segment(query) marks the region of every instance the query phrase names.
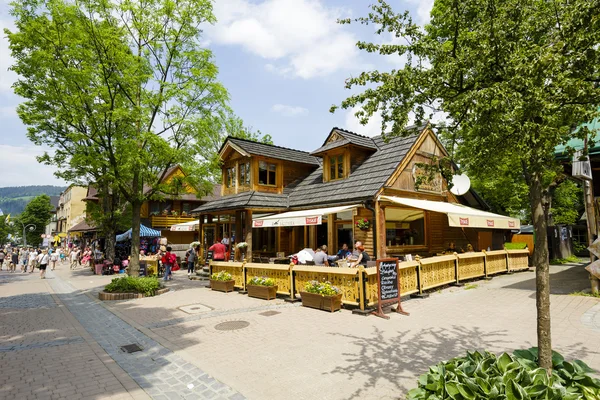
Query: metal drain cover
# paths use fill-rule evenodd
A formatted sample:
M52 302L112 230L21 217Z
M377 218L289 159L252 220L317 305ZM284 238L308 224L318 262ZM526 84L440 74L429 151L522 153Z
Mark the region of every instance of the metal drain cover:
M259 313L259 315L260 315L268 317L276 315L281 313L282 312L274 311L265 311L267 312Z
M215 327L216 330L224 331L228 331L237 330L245 328L251 324L247 321L243 321L239 320L237 321L229 321L218 324Z
M214 309L210 307L202 304L193 304L191 305L179 307L180 310L186 313L191 314L197 314L206 312L210 312Z
M137 344L128 344L130 345L121 346L120 348L123 352L127 353L131 353L138 352L143 350L143 348Z

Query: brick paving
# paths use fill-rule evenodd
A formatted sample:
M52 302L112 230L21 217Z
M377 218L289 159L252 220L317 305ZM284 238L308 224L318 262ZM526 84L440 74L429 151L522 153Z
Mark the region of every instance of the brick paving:
M226 294L212 291L178 273L169 285L174 291L158 297L101 303L96 300L98 292L112 277L94 276L84 270L56 270L57 277L43 283L29 275L0 276L0 316L0 398L143 398L147 396L158 399L194 398L269 399L283 398L306 399L397 399L415 385L416 378L431 365L473 349L485 349L497 352L532 346L536 343L534 273L526 272L499 276L490 281L477 281L467 287L452 287L433 293L428 299L410 299L403 304L410 316L392 315L390 320L352 315L348 310L331 314L286 303L279 299L268 302L235 293ZM583 265L551 266L552 295L551 300L553 347L568 358L579 358L600 370L600 300L595 298L567 295L590 287ZM145 348L141 353L124 354L117 347L134 342ZM241 330L218 330L220 322L238 322ZM36 295L34 301L20 296Z

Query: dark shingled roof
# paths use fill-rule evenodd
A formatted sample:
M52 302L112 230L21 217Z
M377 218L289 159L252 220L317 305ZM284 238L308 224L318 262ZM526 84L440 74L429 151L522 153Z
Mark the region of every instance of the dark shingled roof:
M265 208L272 209L280 208L284 209L287 208L288 196L284 194L278 194L264 193L253 191L248 191L234 195L221 197L219 200L212 201L197 208L191 211L194 213L205 211L210 211L210 212L236 209L253 208Z
M311 155L307 152L257 142L228 136L223 146L228 142L231 142L249 154L262 156L277 159L294 162L312 165L320 165L319 159Z
M381 136L369 138L335 128L333 128L346 138L352 135L365 143L368 139L376 151L365 159L360 165L354 166L347 179L323 182L323 170L321 165L305 178L296 184L284 188L284 195L253 192L246 192L230 196L226 196L196 208L194 212L209 212L225 210L248 208L270 208L293 209L343 204L372 199L391 176L420 136L425 126L419 127L413 126L406 129L414 132L408 137L394 137L385 142Z
M372 141L379 149L352 171L347 179L323 182L323 171L321 166L300 183L296 187L290 195L289 202L289 207L297 207L346 202L350 200L366 199L373 198L377 192L385 183L396 169L420 135L421 129L419 133L406 137L398 137L392 138L386 143L381 136L372 137Z
M377 143L375 141L375 137L372 138L365 136L349 131L336 127L335 126L329 136L334 132L336 132L355 145L376 150L378 149Z

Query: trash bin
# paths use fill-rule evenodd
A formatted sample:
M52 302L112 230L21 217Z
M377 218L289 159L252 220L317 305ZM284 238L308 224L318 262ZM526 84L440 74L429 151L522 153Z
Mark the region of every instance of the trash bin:
M95 271L94 271L96 275L100 275L102 274L103 264L104 263L96 263L95 266Z

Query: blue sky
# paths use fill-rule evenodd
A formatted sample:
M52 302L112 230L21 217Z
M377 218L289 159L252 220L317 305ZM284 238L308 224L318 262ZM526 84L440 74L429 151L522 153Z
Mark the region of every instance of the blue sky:
M204 42L214 53L221 80L230 92L233 111L244 120L245 124L272 136L275 144L310 151L320 146L333 125L370 136L379 134L379 121L376 117L366 126L360 125L351 111L342 110L330 115L329 108L332 104L338 104L351 93L344 89L344 80L365 70L375 69L388 70L400 65L398 58L375 56L360 52L355 46L357 39L391 43L395 37L374 35L374 27L336 24L337 18L365 16L368 12L371 1L363 0L216 0L214 10L218 20L217 24L206 28ZM0 48L0 187L35 184L63 184L52 175L54 169L37 164L34 157L43 151L32 145L25 136L26 128L14 112L19 100L9 88L16 76L7 70L11 63L7 39L2 35ZM433 0L388 0L398 12L408 8L418 22L426 23ZM0 0L0 28L12 28L12 19L8 12L8 0Z

